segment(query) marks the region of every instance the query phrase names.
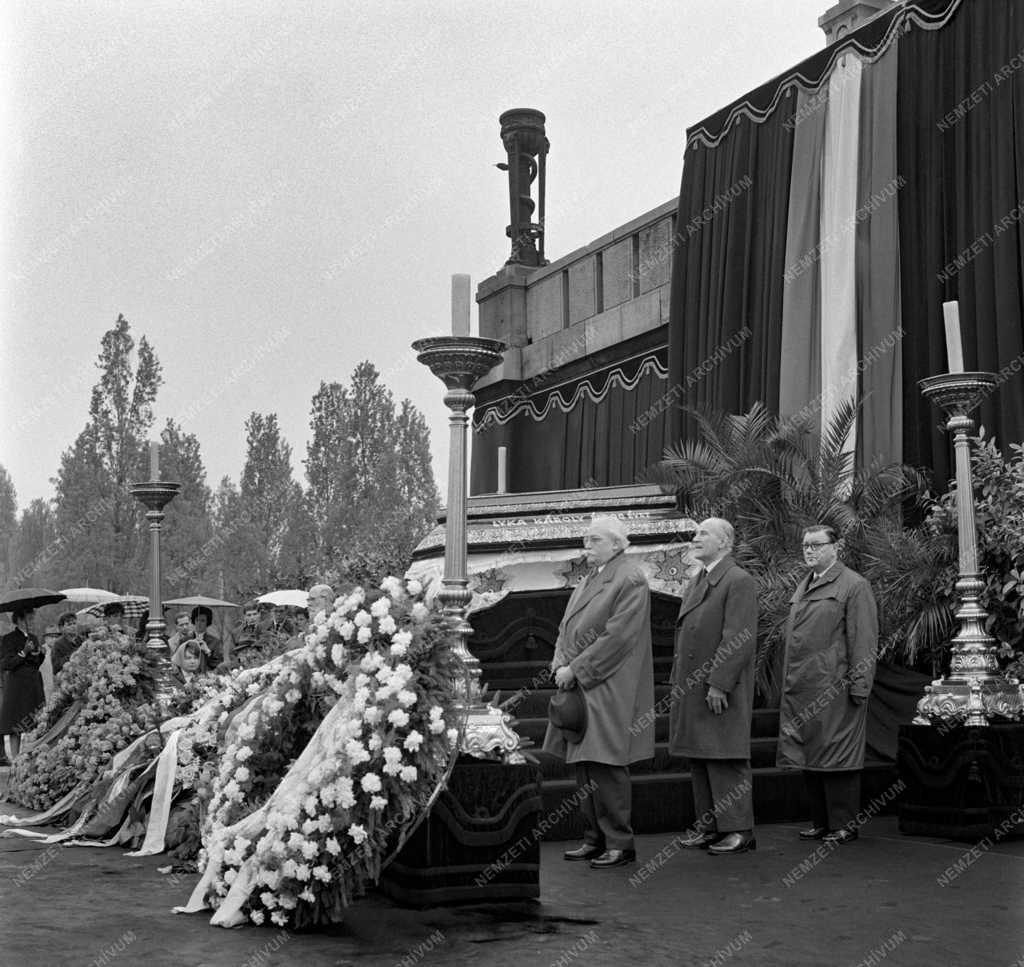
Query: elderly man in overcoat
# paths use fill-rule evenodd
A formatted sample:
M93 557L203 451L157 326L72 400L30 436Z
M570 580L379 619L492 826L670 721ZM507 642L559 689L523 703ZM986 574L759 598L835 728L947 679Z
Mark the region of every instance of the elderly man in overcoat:
M686 848L705 848L714 854L737 853L755 849L750 748L758 610L755 579L733 560L734 530L727 520L711 517L699 525L692 543L692 555L701 565L701 571L682 602L678 618L672 681L669 745L670 754L689 758L696 821L679 840Z
M579 687L585 703L587 723L580 742L568 741L562 731L549 723L543 749L576 766L577 793L585 827L583 845L564 854L566 860L589 861L593 869L613 868L636 860L631 817L631 783L628 765L654 756L654 696L650 590L643 570L624 555L629 540L624 526L616 517L594 518L585 537L586 556L594 568L572 593L561 623L551 666L556 684L561 689Z
M859 808L860 778L865 751L867 700L873 684L878 633L877 607L868 581L838 560L837 531L823 524L804 531L803 556L810 569L793 594L786 632L786 650L776 763L782 768L802 768L812 804L812 826L798 834L802 839L844 844L858 838L856 816Z

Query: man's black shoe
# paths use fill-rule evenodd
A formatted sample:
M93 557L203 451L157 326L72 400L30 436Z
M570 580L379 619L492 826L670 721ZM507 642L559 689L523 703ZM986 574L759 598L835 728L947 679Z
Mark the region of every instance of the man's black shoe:
M591 861L590 865L592 869L602 869L611 868L635 862L636 858L635 850L626 850L610 849Z
M756 850L756 840L752 833L731 832L726 834L716 843L711 845L708 849L709 854L718 855L732 853L738 853Z
M705 849L722 838L720 834L714 831L702 831L694 829L687 829L678 840L680 847L692 849Z
M602 855L604 850L600 847L586 843L575 849L568 850L563 853L563 858L568 861L578 861L591 860Z
M800 840L816 840L823 839L829 832L828 827L823 827L813 826L813 827L800 831L798 835Z
M829 833L823 837L823 842L832 844L841 845L857 840L859 836L858 831L844 828Z

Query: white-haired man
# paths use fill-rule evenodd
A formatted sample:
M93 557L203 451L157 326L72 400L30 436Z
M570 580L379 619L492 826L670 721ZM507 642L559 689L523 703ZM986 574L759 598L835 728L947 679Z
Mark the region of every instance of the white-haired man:
M654 690L650 620L651 608L649 587L642 568L626 557L627 533L621 521L610 517L593 519L584 540L587 557L594 568L572 593L561 623L551 666L556 684L560 689L580 688L586 709L586 730L573 742L555 725L549 725L543 749L576 766L577 794L585 826L583 846L564 853L565 860L589 861L593 869L611 868L635 861L635 848L631 820L631 784L628 765L654 756Z
M734 530L728 520L710 517L699 524L692 543L693 557L702 564L701 572L683 600L678 619L672 678L669 753L689 759L696 822L679 840L685 848L706 848L713 854L737 853L755 849L750 750L758 611L755 579L733 561Z
M326 584L317 584L309 588L307 608L309 618L312 622L320 611L324 611L328 616L332 612L335 598L333 588Z

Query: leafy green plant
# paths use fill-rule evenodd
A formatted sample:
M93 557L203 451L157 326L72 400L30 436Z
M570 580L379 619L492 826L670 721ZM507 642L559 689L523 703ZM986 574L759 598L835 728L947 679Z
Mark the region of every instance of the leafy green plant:
M881 653L913 663L927 654L951 623L948 597L936 591L955 557L955 542L939 527L906 527L903 521L905 507L928 506L925 478L913 467L879 461L858 470L847 442L856 423L858 406L851 401L839 407L818 437L803 419L777 417L758 402L744 415L707 408L688 408L697 425L698 435L668 449L651 477L678 498L680 512L697 519L712 515L727 518L737 531L736 560L758 579L761 612L757 661L757 686L762 699L771 704L778 695L781 650L790 597L805 569L799 547L804 528L816 524L830 524L840 535L842 560L869 578L879 600Z

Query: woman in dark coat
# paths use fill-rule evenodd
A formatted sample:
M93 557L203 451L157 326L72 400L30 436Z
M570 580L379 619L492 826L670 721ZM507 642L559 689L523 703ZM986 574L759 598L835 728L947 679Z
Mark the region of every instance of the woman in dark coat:
M5 736L8 758L13 762L20 752L20 735L32 728L36 711L44 702L44 690L40 668L45 656L32 629L35 618L34 610L14 611L12 618L15 628L0 640L0 669L4 674L4 685L0 703L0 734Z

